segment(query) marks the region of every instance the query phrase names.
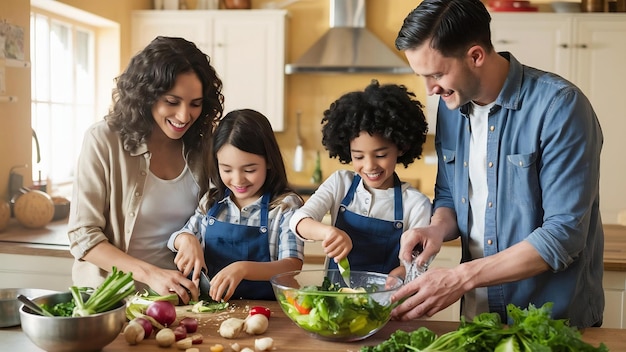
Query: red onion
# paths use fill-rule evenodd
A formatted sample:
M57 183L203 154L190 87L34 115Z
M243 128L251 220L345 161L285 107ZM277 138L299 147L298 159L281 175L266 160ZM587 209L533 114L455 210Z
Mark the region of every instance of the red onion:
M167 301L153 301L148 307L146 311L146 315L150 316L158 322L166 327L171 325L175 321L176 317L176 308L171 302Z

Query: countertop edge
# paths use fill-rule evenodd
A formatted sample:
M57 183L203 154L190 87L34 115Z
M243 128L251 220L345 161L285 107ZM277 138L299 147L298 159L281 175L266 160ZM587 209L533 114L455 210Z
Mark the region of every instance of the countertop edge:
M69 250L69 243L65 242L67 237L66 231L67 223L67 219L52 223L45 228L35 229L29 229L21 227L12 218L9 227L0 233L0 253L26 255L46 256L64 258L73 258ZM619 255L624 252L623 248L626 241L626 226L609 224L604 225L605 231L604 271L626 272L626 256L620 259ZM316 264L320 264L324 262L325 257L316 254L307 256L304 263ZM457 239L443 243L443 246L450 247L460 247L460 239ZM36 241L28 242L23 238L36 238ZM49 241L44 238L48 236L55 239ZM608 248L610 243L613 248ZM611 239L607 242L607 237Z

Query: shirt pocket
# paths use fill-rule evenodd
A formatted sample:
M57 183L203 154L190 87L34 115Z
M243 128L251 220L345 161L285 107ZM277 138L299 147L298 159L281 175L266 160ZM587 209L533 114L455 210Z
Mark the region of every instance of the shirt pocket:
M446 179L450 186L454 185L455 177L454 179L455 171L455 165L456 151L451 149L445 149L441 148L441 158L443 162L443 166L445 171Z
M525 207L529 207L533 208L540 204L541 190L539 183L537 160L537 152L526 154L512 154L507 156L507 178L506 183L507 187L507 191L516 203Z

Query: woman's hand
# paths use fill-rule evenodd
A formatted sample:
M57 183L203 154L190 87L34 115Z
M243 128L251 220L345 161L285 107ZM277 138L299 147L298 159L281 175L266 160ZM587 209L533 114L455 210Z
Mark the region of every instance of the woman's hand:
M167 295L175 293L179 296L181 301L186 305L191 300L197 301L199 294L198 281L194 282L183 275L180 271L156 268L149 276L145 283L153 290L160 295Z

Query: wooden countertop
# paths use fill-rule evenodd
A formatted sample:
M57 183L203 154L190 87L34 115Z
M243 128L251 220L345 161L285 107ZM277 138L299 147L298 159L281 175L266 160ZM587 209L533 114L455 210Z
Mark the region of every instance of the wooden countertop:
M0 253L36 255L73 258L69 252L69 244L66 232L67 220L62 220L54 222L41 229L28 229L18 224L15 219L11 219L7 228L0 233ZM608 271L626 271L626 226L611 224L604 225L605 235L604 264L604 269ZM307 259L307 263L321 264L325 261L323 256L314 255ZM447 246L460 246L460 240L443 243Z
M457 328L459 323L422 320L416 320L409 322L390 321L382 330L365 340L349 343L343 343L324 341L312 337L292 323L281 310L276 301L232 301L231 303L235 308L226 312L218 313L204 313L196 314L188 312L189 306L177 307L177 318L181 319L187 315L198 319L199 327L198 332L203 334L204 338L203 343L195 346L202 351L208 351L211 346L218 343L223 345L226 351L230 351L230 345L236 342L242 347L249 347L254 349L254 339L261 337L270 337L274 339L275 351L308 351L313 352L336 351L359 351L361 346L378 344L387 339L396 330L412 331L422 326L427 327L439 335ZM243 333L236 339L224 339L218 335L217 330L222 321L230 317L246 318L248 308L257 305L262 305L271 309L272 313L268 330L263 335L255 336L249 336ZM614 329L590 328L583 331L583 340L597 347L602 341L611 351L626 351L626 330ZM0 338L5 349L13 351L40 351L22 332L20 328L0 329ZM177 347L163 348L157 347L154 336L134 346L129 346L121 334L117 339L103 349L104 352L125 351L178 351Z
M67 236L67 219L57 221L53 222L42 228L36 229L30 229L22 226L13 218L11 218L8 225L4 230L0 232L0 253L46 256L56 257L73 258L69 250L69 240Z

